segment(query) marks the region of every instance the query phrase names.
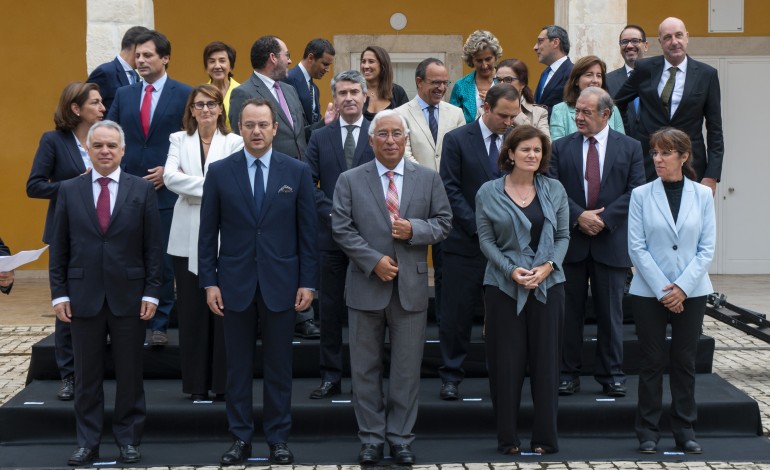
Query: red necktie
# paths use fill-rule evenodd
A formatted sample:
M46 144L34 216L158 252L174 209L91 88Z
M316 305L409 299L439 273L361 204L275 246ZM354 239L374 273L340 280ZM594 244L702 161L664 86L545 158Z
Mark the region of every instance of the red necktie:
M145 91L146 89L143 99L140 110L140 116L144 137L146 138L148 134L150 126L150 120L152 101L152 93L154 89L152 85L147 85Z
M98 220L104 234L106 233L110 218L110 195L108 185L111 180L106 177L102 177L97 179L97 180L101 186L101 190L97 200L96 209Z
M392 224L399 216L399 205L397 188L395 184L394 177L395 173L393 171L389 171L385 173L389 179L388 189L387 190L386 203Z
M588 138L589 144L585 169L585 178L587 182L587 209L592 209L596 208L599 196L600 184L599 156L596 147L597 140L593 137Z

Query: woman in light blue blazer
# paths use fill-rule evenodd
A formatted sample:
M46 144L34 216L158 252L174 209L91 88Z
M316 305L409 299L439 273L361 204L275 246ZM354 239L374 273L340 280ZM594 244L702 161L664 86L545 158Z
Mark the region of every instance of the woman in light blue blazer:
M706 305L706 296L714 291L708 276L708 269L713 257L716 234L713 194L709 188L693 181L695 174L691 165L692 145L687 133L671 128L663 128L650 137L651 155L659 178L633 190L629 210L628 234L629 254L636 270L630 289L642 362L639 375L638 402L635 426L641 453L656 453L661 413L663 371L670 364L671 426L677 447L688 453L701 453L702 449L695 439L693 426L698 416L694 396L695 374L695 358ZM671 323L670 352L666 346L666 327Z
M569 212L566 192L559 181L546 177L550 155L550 141L543 132L529 125L515 127L508 135L500 149L499 166L506 175L483 184L476 195L476 219L480 248L488 260L484 279L486 315L486 344L490 389L497 421L498 450L504 454L519 454L522 448L517 430L522 384L529 365L534 409L534 420L530 447L532 451L540 454L558 452L557 415L561 331L564 315L564 275L561 267L569 242Z

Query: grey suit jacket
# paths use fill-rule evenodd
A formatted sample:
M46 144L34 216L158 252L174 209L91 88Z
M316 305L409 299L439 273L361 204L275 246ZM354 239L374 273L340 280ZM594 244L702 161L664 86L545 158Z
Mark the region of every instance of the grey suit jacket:
M372 272L382 257L387 255L398 262L399 270L397 278L399 299L404 310L418 312L426 310L428 305L428 279L427 246L442 241L449 233L452 216L448 200L440 177L436 171L405 161L404 177L399 207L400 216L412 223L413 237L408 241L392 239L392 227L375 161L371 161L341 174L334 191L332 219L332 230L335 241L350 259L346 282L346 303L351 308L368 311L384 309L390 302L394 281L383 282Z

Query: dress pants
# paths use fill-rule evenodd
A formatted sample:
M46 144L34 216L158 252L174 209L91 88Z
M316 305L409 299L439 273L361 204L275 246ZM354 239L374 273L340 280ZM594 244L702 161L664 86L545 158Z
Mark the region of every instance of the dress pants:
M659 438L659 424L662 411L662 386L664 369L668 363L670 372L670 390L672 398L671 415L671 426L675 440L679 444L695 439L693 427L697 419L697 408L694 395L695 379L695 360L705 312L706 296L687 298L684 302L684 311L680 313L672 313L667 309L654 297L633 296L634 314L642 361L639 374L638 401L635 429L640 442L649 440L657 442ZM671 335L670 350L666 344L666 326L671 323Z
M565 289L566 301L561 372L560 380L573 380L579 377L582 366L583 333L588 287L590 282L593 304L596 315L597 327L596 361L594 374L596 381L604 385L616 382L625 383L625 375L622 370L623 358L623 315L622 304L627 273L627 267L612 267L596 261L590 256L584 260L574 263L564 263L563 267L566 279Z
M443 257L440 243L437 243L431 246L431 255L434 272L434 313L436 324L440 326L441 320L441 302L443 279Z
M151 331L166 331L168 327L171 313L174 307L175 298L174 287L174 270L171 255L163 252L162 277L162 282L158 308L154 317L150 320L149 324ZM161 226L162 246L167 247L169 242L170 230L173 217L173 208L159 210Z
M320 283L319 302L321 323L320 328L321 332L320 365L321 378L323 382L340 383L343 370L343 329L347 313L347 308L344 296L346 275L348 264L348 257L340 250L325 250L320 252Z
M61 380L74 374L74 365L73 350L71 330L71 324L62 321L56 318L55 323L55 330L54 334L55 346L55 357Z
M483 304L483 280L487 262L486 258L481 254L475 257L468 257L444 251L442 255L443 261L442 298L442 316L439 331L440 347L442 358L442 365L438 370L443 383L451 382L460 383L463 379L465 374L462 366L467 354L469 346L474 312Z
M146 415L145 398L143 386L143 349L145 322L140 319L138 310L135 316L123 317L114 316L105 303L100 312L94 316L73 316L71 326L74 354L75 379L74 402L78 448L99 449L104 419L104 401L103 382L105 357L107 353L106 336L110 335L111 343L110 347L115 368L116 392L112 429L116 443L120 446L140 444Z
M292 345L294 329L294 309L278 312L269 310L265 304L259 286L251 305L243 311L224 310L224 326L227 366L226 407L229 430L234 437L248 443L252 440L254 430L253 405L253 366L258 328L261 328L262 360L264 373L263 388L263 430L268 444L287 443L291 425L292 360L293 356Z
M189 271L189 258L172 256L176 281L180 358L183 393L206 395L209 390L217 394L225 394L226 368L223 321L221 317L212 313L207 305L205 289L200 288L198 276Z
M358 434L360 441L365 444L411 444L415 437L412 431L417 417L421 365L424 346L427 311L413 312L404 310L399 301L398 290L394 284L391 300L385 310L363 311L349 308L350 351L354 409L359 429ZM390 342L390 373L386 395L383 390L384 346L386 326Z
M486 337L487 362L489 373L490 389L497 425L498 449L503 452L522 447L518 433L518 423L522 388L528 365L530 373L530 385L534 408L531 447L542 447L551 452L558 451L557 422L559 367L560 361L560 345L558 340L564 317L564 284L557 284L548 289L546 304L540 303L531 292L521 314L516 314L516 300L510 297L495 286L485 286L486 324L488 333Z

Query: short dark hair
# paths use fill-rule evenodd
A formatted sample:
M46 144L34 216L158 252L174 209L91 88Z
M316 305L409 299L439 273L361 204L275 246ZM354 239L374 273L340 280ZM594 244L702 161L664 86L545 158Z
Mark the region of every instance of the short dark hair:
M303 54L303 59L308 57L311 53L316 59L320 59L326 52L333 57L336 53L333 46L329 40L322 38L314 38L307 44Z
M546 30L547 37L552 40L553 39L560 39L560 47L561 51L565 54L569 54L570 48L570 43L567 31L563 27L556 25L543 26L542 30Z
M257 39L252 46L250 55L252 68L255 70L263 69L266 65L271 53L277 55L281 53L281 49L277 36L266 35Z
M602 81L601 88L609 93L606 79L607 75L605 62L595 55L590 55L579 58L575 63L565 84L563 92L563 99L569 106L574 107L581 92L578 84L580 77L588 71L588 69L595 65L599 65L602 73Z
M687 133L675 128L669 127L665 127L653 133L650 137L650 148L653 149L656 147L663 149L676 151L681 154L688 153L689 156L682 166L683 175L692 180L696 180L696 174L692 164L693 157L691 141Z
M221 107L221 112L217 119L217 128L223 136L231 132L226 123L226 115L224 111L223 96L221 92L216 86L209 84L202 84L194 87L189 96L186 105L183 118L183 127L188 135L193 135L198 127L198 125L192 113L192 109L195 98L197 94L201 93L207 96L217 103Z
M499 83L490 88L486 94L484 102L489 104L490 110L494 109L500 99L504 99L512 101L520 100L520 96L514 85L503 83Z
M426 77L426 72L429 65L434 64L439 65L437 66L445 67L445 65L442 61L437 58L431 58L433 57L422 60L417 66L415 72L415 78L419 78L424 80Z
M136 36L136 46L151 41L155 44L156 52L160 57L171 56L171 44L167 37L162 33L155 30L148 30ZM166 68L169 66L166 63Z
M65 86L61 93L58 105L54 115L54 121L56 129L62 131L73 131L83 119L72 111L71 105L74 103L81 107L85 104L91 91L100 91L98 85L94 83L72 82Z
M128 50L132 48L137 44L136 39L143 33L149 31L149 29L143 26L133 26L126 31L123 36L121 43L121 50Z
M636 29L640 32L642 36L642 40L646 43L647 39L646 33L642 27L636 24L628 24L622 29L620 34L622 35L623 32L628 29Z
M506 59L500 62L496 65L496 71L503 67L511 68L520 82L524 86L520 95L530 104L535 104L534 94L528 85L528 66L522 61L515 58L509 58L511 59Z
M261 106L266 106L271 110L272 120L273 124L277 123L277 116L275 108L271 102L261 98L250 98L243 103L239 112L239 124L242 123L242 117L243 111L248 105Z
M380 67L380 73L378 79L378 98L384 100L390 101L393 96L393 72L392 65L389 54L385 49L379 46L368 46L361 52L361 61L367 51L372 52L379 63Z
M499 153L498 166L502 171L509 172L513 170L514 165L509 156L509 151L515 151L521 142L535 138L540 138L542 149L542 157L537 172L545 175L549 166L551 154L551 146L550 139L540 130L530 125L517 126L508 133L504 140Z
M236 56L236 52L234 48L223 42L219 41L214 41L205 46L203 53L203 59L204 71L207 67L208 59L213 53L223 51L227 54L230 65L229 77L231 78L233 75L232 71L235 66Z

